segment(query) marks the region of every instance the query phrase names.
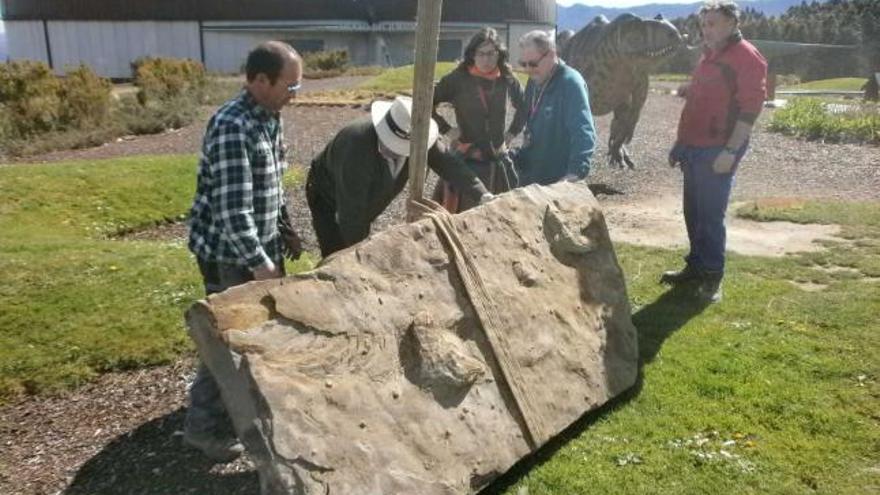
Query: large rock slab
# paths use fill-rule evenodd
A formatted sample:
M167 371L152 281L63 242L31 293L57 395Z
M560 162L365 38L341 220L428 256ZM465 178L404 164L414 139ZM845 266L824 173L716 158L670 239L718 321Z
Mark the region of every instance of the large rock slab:
M637 372L637 343L623 278L599 206L585 184L562 183L549 187L532 186L507 193L486 205L455 216L441 215L387 230L329 258L314 271L280 280L250 283L200 301L187 312L188 325L202 357L217 378L236 429L258 467L263 493L446 494L475 492L583 415L633 385Z

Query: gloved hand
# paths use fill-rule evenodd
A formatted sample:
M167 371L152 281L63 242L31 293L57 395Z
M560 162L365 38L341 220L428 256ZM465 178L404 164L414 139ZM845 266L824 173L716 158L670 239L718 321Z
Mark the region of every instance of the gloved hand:
M479 204L482 205L487 203L495 199L496 197L495 195L489 192L482 194L479 200Z
M684 163L684 157L685 147L677 142L670 151L668 157L668 162L670 166L674 168L679 167Z
M279 223L279 230L282 240L282 254L287 258L291 260L298 260L304 251L301 240L294 228L288 222L283 221Z

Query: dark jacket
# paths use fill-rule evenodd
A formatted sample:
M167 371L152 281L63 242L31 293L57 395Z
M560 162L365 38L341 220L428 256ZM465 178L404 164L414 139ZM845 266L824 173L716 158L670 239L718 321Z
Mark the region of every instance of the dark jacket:
M460 66L439 80L435 88L433 102L435 106L441 103L449 103L453 105L457 124L461 134L459 140L463 143L470 143L478 147L484 154L500 147L504 142L508 97L516 112L507 132L517 136L524 128L527 111L524 104L522 86L514 76L502 74L497 80L490 80L471 75L466 67ZM440 133L445 134L452 128L444 118L435 112L433 117L438 122Z
M549 184L557 181L567 174L573 174L583 178L589 173L590 164L595 148L595 128L590 108L586 83L580 73L561 62L543 88L532 80L528 82L525 92L525 102L529 109L529 114L526 131L526 141L516 156L516 163L520 173L520 184L525 185L532 183Z
M321 197L323 203L333 206L345 245L350 246L369 236L371 222L382 213L408 182L408 159L395 180L392 176L387 162L378 151L378 137L370 118L354 121L341 129L319 155L312 161L308 180L313 193ZM438 141L428 152L428 164L438 175L451 182L463 192L478 198L487 191L476 175L451 153L447 152Z

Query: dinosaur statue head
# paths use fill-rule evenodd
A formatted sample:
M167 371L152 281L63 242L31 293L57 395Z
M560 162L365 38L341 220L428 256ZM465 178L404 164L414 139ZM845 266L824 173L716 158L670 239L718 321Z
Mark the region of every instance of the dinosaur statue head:
M556 40L557 48L561 54L563 48L568 41L575 36L575 32L569 29L568 30L564 30L557 33Z
M631 14L622 14L607 26L606 38L616 41L619 55L639 61L658 61L672 54L676 50L682 47L684 43L681 35L674 25L659 15L653 19L644 19Z

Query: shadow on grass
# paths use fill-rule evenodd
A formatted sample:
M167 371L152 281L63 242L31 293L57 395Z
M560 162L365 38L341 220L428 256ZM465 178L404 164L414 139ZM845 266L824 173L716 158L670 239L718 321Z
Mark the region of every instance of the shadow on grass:
M135 430L115 439L79 469L69 487L63 493L67 495L176 494L219 494L223 495L259 493L259 480L255 470L239 472L220 472L214 464L198 452L184 446L181 437L173 433L182 429L186 409L182 408L165 416L143 424ZM243 463L227 466L226 471L235 471Z
M632 318L638 332L640 361L636 383L630 388L599 408L587 413L534 453L522 459L503 475L482 490L478 495L492 495L501 494L519 481L532 470L548 461L572 440L577 438L592 425L626 405L641 392L643 384L643 366L655 358L665 340L706 308L706 304L695 302L693 298L693 286L680 285L670 289L659 297L656 301L641 308Z

